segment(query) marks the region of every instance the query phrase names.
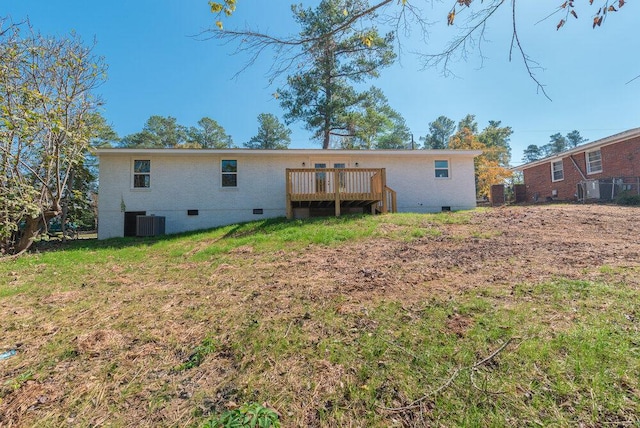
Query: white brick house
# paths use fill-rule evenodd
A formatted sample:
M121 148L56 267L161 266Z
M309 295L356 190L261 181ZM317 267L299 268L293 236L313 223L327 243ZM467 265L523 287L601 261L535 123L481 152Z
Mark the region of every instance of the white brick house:
M468 209L475 207L474 157L481 151L439 150L321 150L308 149L268 150L230 149L218 150L187 149L102 149L97 152L100 161L98 214L99 220L98 238L102 239L136 234L135 218L140 215L165 217L166 233L176 233L265 218L284 216L302 216L327 211L333 213L380 211L421 212ZM395 196L393 202L382 194Z

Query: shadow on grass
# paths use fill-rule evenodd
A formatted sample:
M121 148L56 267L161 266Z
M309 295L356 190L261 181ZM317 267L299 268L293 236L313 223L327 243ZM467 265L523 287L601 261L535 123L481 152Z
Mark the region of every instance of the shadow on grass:
M345 215L338 217L331 216L325 217L316 217L304 219L291 220L281 217L237 224L231 226L231 229L220 239L232 239L246 237L261 234L271 234L280 232L295 227L318 225L335 225L351 223L366 216L366 214L355 214L351 215Z
M337 217L319 217L304 219L289 220L284 217L280 217L215 227L208 229L202 229L172 234L149 237L134 237L112 238L103 240L91 239L72 240L67 242L57 241L47 241L39 242L32 250L37 251L56 251L79 250L118 249L133 247L151 246L163 242L169 242L198 235L202 235L210 233L214 234L221 229L230 229L219 237L220 240L234 239L264 234L274 234L292 228L313 225L332 225L347 224L369 215L366 214L356 214Z

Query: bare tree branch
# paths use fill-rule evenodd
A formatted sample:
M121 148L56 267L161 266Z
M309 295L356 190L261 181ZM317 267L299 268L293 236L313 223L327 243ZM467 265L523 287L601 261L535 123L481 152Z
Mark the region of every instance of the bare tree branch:
M443 74L446 75L452 74L448 65L455 55L459 55L462 59L466 59L466 56L469 50L468 44L475 42L475 34L480 39L483 37L486 23L489 19L503 4L506 0L494 0L492 4L488 6L479 12L471 14L467 21L470 25L465 28L462 34L453 40L444 51L436 54L425 54L417 53L419 57L423 59L423 70L430 67L437 67L442 65Z
M382 0L365 9L360 10L352 14L349 18L321 36L311 37L290 36L286 37L279 37L248 28L244 30L208 29L194 36L200 40L220 40L224 45L238 43L233 54L248 54L248 59L238 72L232 76L236 78L250 67L254 65L260 56L271 50L273 56L273 60L267 74L270 84L279 76L291 70L299 71L305 64L299 60L305 56L304 46L321 44L326 40L349 29L353 28L354 24L365 19L374 20L377 13L383 11L385 7L391 5L394 0ZM405 12L408 11L415 21L422 25L422 21L415 7L406 4L401 7L400 12L395 18L397 23L402 18L407 19ZM389 15L384 19L389 20Z
M536 83L538 91L543 93L543 94L550 102L552 100L547 93L544 87L534 74L533 69L536 68L540 68L538 63L532 60L524 51L520 42L517 30L516 21L516 0L512 0L512 21L513 29L511 46L509 56L509 61L511 61L514 44L516 46L522 57L525 67L530 78Z
M492 360L510 344L515 338L510 338L499 347L486 357L467 367L460 367L456 368L448 379L437 388L410 403L409 405L400 407L394 407L376 406L380 409L391 412L401 412L418 408L420 408L422 404L426 399L439 393L451 385L463 370L469 370L473 371L486 364Z
M624 84L628 84L634 81L639 78L640 78L640 75L638 75L627 82Z
M305 64L301 59L303 55L300 51L310 44L321 43L323 37L330 37L353 27L358 23L366 21L387 27L396 35L411 36L416 28L426 46L428 40L430 23L427 19L428 14L415 5L422 4L419 0L376 0L373 5L356 12L325 35L318 37L278 37L248 29L243 31L211 29L197 35L203 40L214 39L227 43L239 43L234 53L248 54L248 61L233 77L235 78L258 60L261 55L269 51L273 54L273 61L267 73L270 85L279 75L293 70L299 71ZM422 61L422 70L431 67L441 67L444 76L453 74L449 65L455 60L466 60L471 51L477 50L483 63L482 43L487 23L506 0L490 0L486 2L475 0L448 0L454 2L448 17L449 25L453 24L455 17L463 12L469 11L465 25L441 53L414 52ZM536 75L535 70L541 68L539 64L527 55L518 34L516 22L516 0L512 0L512 22L513 30L509 58L511 62L514 48L519 51L529 76L536 84L536 90L550 100L545 88ZM625 4L624 0L599 0L588 2L598 8L593 19L593 27L601 26L607 16L618 10ZM578 18L578 13L574 2L559 0L559 3L549 15L538 21L536 25L563 11L564 16L555 28L560 29L569 19ZM402 41L400 37L394 37L398 54L403 53ZM433 4L433 0L420 0L425 4Z

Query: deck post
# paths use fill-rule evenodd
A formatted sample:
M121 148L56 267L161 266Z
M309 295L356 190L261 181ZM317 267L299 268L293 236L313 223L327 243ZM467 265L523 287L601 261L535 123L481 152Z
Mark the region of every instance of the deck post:
M290 220L291 219L293 218L293 211L291 199L291 193L292 189L291 182L291 173L289 169L286 169L286 218Z
M335 169L334 172L333 183L335 198L335 215L336 217L340 216L341 212L340 211L340 189L339 174L338 169Z
M386 169L382 168L380 172L381 176L381 181L382 203L382 213L385 214L388 212L388 204L385 192L386 186Z

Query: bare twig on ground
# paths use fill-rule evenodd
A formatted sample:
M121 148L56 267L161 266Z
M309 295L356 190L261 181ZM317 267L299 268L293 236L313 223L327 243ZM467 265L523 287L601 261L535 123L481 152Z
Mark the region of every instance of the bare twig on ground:
M486 357L470 366L455 369L453 373L444 383L434 390L424 395L406 406L396 407L376 406L381 409L390 412L400 412L419 408L426 399L437 394L450 386L460 373L465 370L469 370L473 371L491 361L511 343L515 338L511 337L498 348Z

